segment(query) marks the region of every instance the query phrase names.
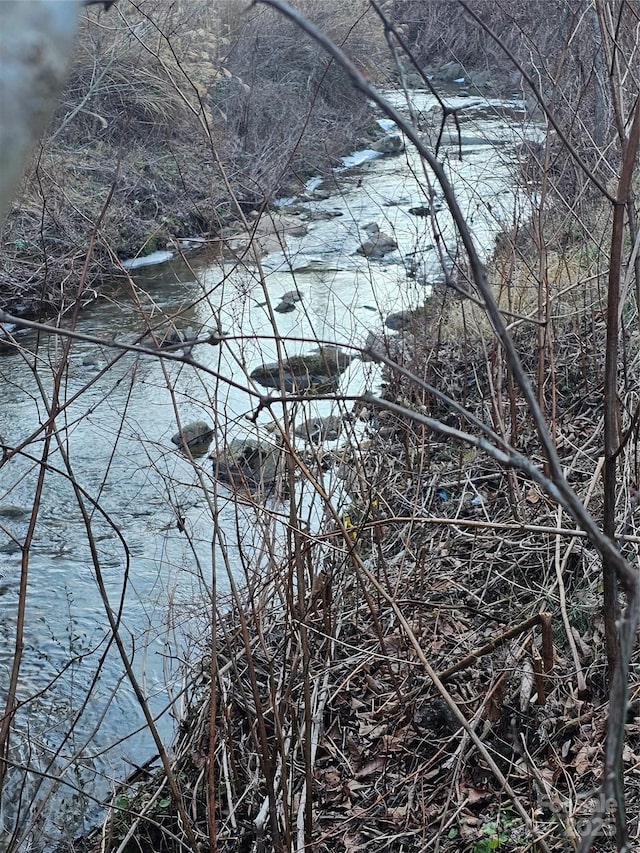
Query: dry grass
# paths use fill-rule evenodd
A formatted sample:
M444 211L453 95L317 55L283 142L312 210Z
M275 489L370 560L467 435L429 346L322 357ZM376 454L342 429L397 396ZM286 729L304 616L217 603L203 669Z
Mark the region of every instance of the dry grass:
M115 269L114 260L164 249L173 238L217 234L237 213L236 202L257 205L300 189L311 173L328 173L339 156L357 147L370 131L370 111L339 70L327 63L318 47L304 41L276 15L241 3L224 3L213 12L207 2L122 2L106 13L92 7L85 11L66 92L3 229L0 305L33 318L64 307L75 298L87 299ZM339 3L307 4L309 11L326 23L339 42L346 42L359 64L381 58L382 33L360 4L349 10ZM99 221L95 245L90 242Z
M549 328L571 328L582 329L587 318L591 322L603 316L606 306L609 247L604 237L599 242L597 235L608 235L611 224L610 206L592 200L588 211L553 207L539 223L521 223L499 235L488 272L495 299L511 329L526 328L535 336L538 323L549 324ZM446 322L440 324L442 336L453 341L462 338L491 341L492 332L482 305L468 299L448 300L446 308ZM461 287L473 293L466 276L460 275Z

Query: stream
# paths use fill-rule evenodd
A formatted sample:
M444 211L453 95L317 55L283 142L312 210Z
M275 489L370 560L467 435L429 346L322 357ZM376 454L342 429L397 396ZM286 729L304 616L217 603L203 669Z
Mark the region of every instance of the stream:
M265 389L247 380L251 369L277 358L279 344L287 356L311 352L321 341L362 347L390 313L421 305L434 282L442 278L442 251L455 253L454 226L445 208L437 214L438 239L430 216L409 213L432 198L420 161L411 150L388 157L364 150L345 159L330 181L309 183L306 195L280 201L278 215L294 216L305 224L258 265L247 255L241 263L200 254L131 269L135 290L122 278L109 298L98 299L79 314L76 330L98 340L137 343L147 329L188 328L201 336L221 328L226 338L220 346L197 345L191 365L78 340L73 343L58 400L62 407L48 455L37 521L29 550L24 645L18 688L19 705L10 740L10 766L1 808L0 850L51 850L55 841L83 831L99 816L99 802L110 796L118 782L157 752L109 629L106 606L119 618L122 641L165 743L170 744L184 684L202 656L212 588L221 602L230 591L230 576L242 587L248 563L257 572L265 556L253 507L213 480L213 464L205 457L192 462L170 442L178 424L201 419L215 426L215 444L266 430L270 413L261 413L255 426L248 419ZM45 444L42 431L64 342L58 336L29 333L19 339L19 349L0 355L0 433L6 446L24 448L0 469L0 699L5 697L14 653L21 571L21 546L27 535ZM447 97L448 105L461 108L462 146L455 135L445 140L442 155L481 252L488 258L498 232L525 218L530 200L516 192L517 146L526 138L538 138L540 128L526 124L519 100L489 100L456 92ZM355 359L341 379L340 393L350 397L377 385L379 368ZM357 253L371 221L396 240L398 248L379 259ZM349 411L349 405L310 400L298 406L300 418ZM303 298L287 313L270 312L284 293L299 289ZM414 108L424 117L436 103L430 93L415 91ZM86 516L79 509L73 482L82 489ZM211 498L213 494L218 535L214 536ZM391 135L395 129L381 118L381 129ZM390 92L394 105L401 106L401 96Z

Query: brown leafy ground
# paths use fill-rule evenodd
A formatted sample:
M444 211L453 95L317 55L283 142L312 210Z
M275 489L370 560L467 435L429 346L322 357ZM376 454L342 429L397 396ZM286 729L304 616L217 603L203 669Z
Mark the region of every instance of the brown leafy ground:
M599 559L585 538L571 535L572 522L535 486L514 472L504 472L485 456L441 439L407 419L371 409L367 414L367 437L342 460L352 505L315 539L292 531L291 564L276 566L219 625L215 692L205 678L175 743L174 770L201 842L208 845L206 768L210 741L210 700L215 697L215 812L219 851L262 851L305 847L304 802L314 810L305 842L315 851L485 851L575 850L579 834L588 826L603 765L607 704ZM597 518L600 506L599 459L601 440L597 358L585 362L585 338L580 329L565 327L556 351L556 440L570 480ZM434 341L434 317L403 337L404 361L490 422L497 422L496 404L485 391L490 376L495 384L500 359L494 346L468 348L459 340ZM101 836L102 849L174 851L184 837L162 773L149 784L122 789ZM631 677L631 699L624 762L630 836L638 844L640 803L640 677L636 655ZM503 379L502 429L538 464L543 464L529 420ZM452 420L423 388L388 371L385 397ZM633 514L633 460L622 463L621 512L627 519L625 548L632 558L638 541ZM594 851L615 850L611 824L598 834ZM596 323L589 352L601 334ZM302 563L297 589L292 577Z

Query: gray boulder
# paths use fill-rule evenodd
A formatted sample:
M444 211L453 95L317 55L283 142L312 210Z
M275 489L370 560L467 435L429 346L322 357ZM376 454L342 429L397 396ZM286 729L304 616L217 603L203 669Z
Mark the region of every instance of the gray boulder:
M172 326L165 329L158 329L144 337L140 342L141 345L149 349L155 349L175 351L183 349L185 354L190 353L193 347L193 343L197 340L197 335L192 326L189 326L183 329Z
M304 294L298 289L285 292L280 298L280 302L274 307L274 311L281 313L288 313L296 309L296 303L302 301ZM265 301L256 303L259 307L263 307L269 304ZM299 271L297 267L295 271Z
M269 485L274 482L282 464L283 458L283 451L281 447L270 442L250 437L244 438L232 439L229 444L213 457L215 476L222 482L236 489L244 489L253 490L257 487Z
M416 206L409 208L408 213L414 216L421 217L428 217L434 212L439 212L443 206L439 200L435 200L430 204L425 204Z
M310 222L324 221L343 216L344 212L341 210L311 210L305 213L306 219Z
M379 226L375 223L369 223L362 228L368 234L368 238L357 250L358 253L372 259L378 259L391 252L397 248L397 243L394 238L380 231Z
M296 303L301 302L303 298L303 294L300 290L296 289L285 292L281 297L281 302L273 309L277 312L282 313L288 313L296 309Z
M341 417L335 416L328 416L326 417L316 417L307 419L302 425L295 429L295 434L299 437L314 443L325 441L334 441L339 438L343 427L343 422Z
M425 325L429 316L429 310L425 305L414 309L396 312L388 315L385 321L385 326L390 329L396 331L417 331Z
M409 329L411 326L413 318L413 311L400 311L390 314L385 321L385 326L390 329L396 331L403 331Z
M435 79L445 82L452 83L465 77L465 69L459 62L451 61L440 66L435 75Z
M286 392L319 394L330 393L337 388L339 377L349 366L354 357L336 347L321 347L317 354L294 356L282 362L274 362L261 365L253 370L250 375L252 379L267 388L276 388Z
M282 302L287 302L295 304L297 302L302 301L304 295L302 291L296 289L285 292L281 297Z
M371 150L387 155L401 154L405 149L405 145L402 136L398 134L389 134L381 138L370 145Z
M388 342L384 335L372 331L368 333L364 346L364 352L362 356L363 362L369 362L375 360L377 354L384 355L388 355Z
M176 433L171 438L172 443L184 452L189 452L193 457L203 455L207 452L215 434L214 428L204 421L196 421L185 425Z
M30 510L27 508L11 504L8 504L0 506L0 517L13 520L21 520L29 518L30 514Z

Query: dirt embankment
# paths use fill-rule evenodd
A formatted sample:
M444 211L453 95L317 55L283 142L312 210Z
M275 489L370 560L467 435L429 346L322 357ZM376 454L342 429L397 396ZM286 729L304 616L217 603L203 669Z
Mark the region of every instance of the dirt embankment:
M79 298L91 298L95 288L114 274L118 260L163 249L175 238L216 234L232 219L282 194L300 191L309 175L329 172L339 156L357 147L375 131L370 110L334 63L279 16L264 9L248 11L245 3L226 2L214 13L202 4L121 3L107 12L87 9L77 40L77 50L67 89L45 139L41 142L3 230L0 271L0 304L20 315L34 316L65 308ZM381 36L368 17L357 23L357 8L346 14L339 3L308 4L301 4L335 39L344 44L361 67L384 74Z

